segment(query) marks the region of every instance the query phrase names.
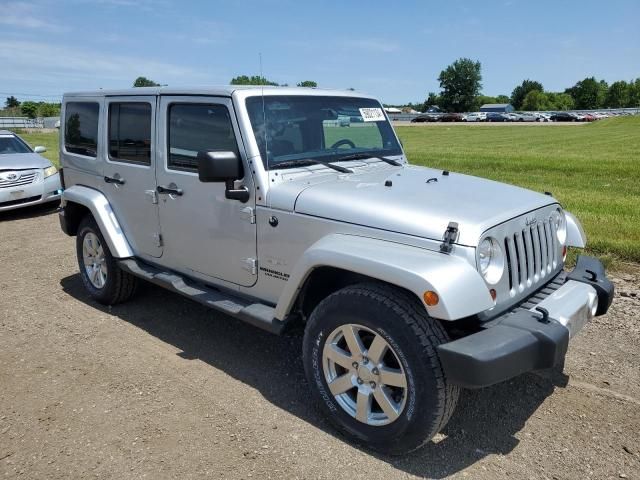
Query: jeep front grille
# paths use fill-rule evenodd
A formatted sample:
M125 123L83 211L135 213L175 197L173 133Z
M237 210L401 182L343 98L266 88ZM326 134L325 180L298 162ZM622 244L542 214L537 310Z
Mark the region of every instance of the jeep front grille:
M0 177L0 188L7 188L27 185L33 183L36 179L37 171L32 170L30 171L19 171L15 172L18 176L17 178L10 180Z
M547 218L508 235L504 239L504 246L506 254L508 274L509 289L512 293L521 292L547 280L548 276L555 272L558 265L559 247L555 227L556 226Z

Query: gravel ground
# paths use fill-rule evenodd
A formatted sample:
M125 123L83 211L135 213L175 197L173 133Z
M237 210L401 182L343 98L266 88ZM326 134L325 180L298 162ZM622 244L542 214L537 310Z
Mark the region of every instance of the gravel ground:
M458 410L445 430L432 442L413 454L398 458L379 456L353 445L332 430L311 405L300 359L301 335L275 337L149 285L131 303L107 309L91 301L83 291L75 263L74 240L63 235L50 208L38 208L0 216L0 477L37 479L98 478L361 478L374 479L417 478L530 479L640 478L640 274L628 273L614 276L619 293L609 314L590 323L571 345L564 374L527 375L487 389L463 392Z

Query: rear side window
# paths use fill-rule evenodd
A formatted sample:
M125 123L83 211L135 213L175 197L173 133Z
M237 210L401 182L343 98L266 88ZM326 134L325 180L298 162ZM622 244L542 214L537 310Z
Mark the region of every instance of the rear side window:
M168 168L187 171L197 171L197 154L201 151L232 151L237 153L238 149L229 111L226 106L213 104L172 104L169 108L168 116L169 142Z
M150 165L151 143L151 105L147 103L110 103L109 108L109 157L114 160Z
M70 102L66 104L65 113L65 150L70 153L78 154L91 157L97 157L98 118L99 112L99 104L96 102Z

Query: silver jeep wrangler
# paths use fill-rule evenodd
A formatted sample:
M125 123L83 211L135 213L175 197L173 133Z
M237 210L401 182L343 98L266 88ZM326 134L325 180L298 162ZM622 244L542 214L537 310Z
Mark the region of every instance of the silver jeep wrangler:
M600 261L581 255L573 272L563 270L568 247L584 248L586 239L579 222L550 195L456 173L409 165L393 129L378 100L348 92L304 88L214 87L199 89L145 88L65 94L62 107L61 156L65 189L59 217L63 231L77 238L77 256L83 284L94 299L108 305L131 299L141 278L227 314L279 335L292 324L304 324L303 360L309 385L322 410L339 429L372 448L393 454L414 450L442 429L455 409L460 389L488 386L527 372L563 365L569 341L593 316L606 313L614 291Z

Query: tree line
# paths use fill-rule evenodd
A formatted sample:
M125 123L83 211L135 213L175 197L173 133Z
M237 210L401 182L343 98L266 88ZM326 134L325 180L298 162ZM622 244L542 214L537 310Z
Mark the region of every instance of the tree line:
M0 113L3 116L25 116L32 119L40 117L55 117L60 115L61 103L40 101L42 102L27 101L21 102L14 96L6 97L5 107Z
M279 84L268 79L260 75L249 76L245 75L240 75L231 79L230 85L249 85L258 86L262 85L267 86L290 86L287 84ZM133 87L146 87L161 86L158 83L145 77L138 77L134 82ZM298 83L296 86L313 88L318 86L317 82L310 80L305 80Z
M614 82L609 86L605 80L598 80L594 77L587 77L561 92L547 92L539 81L527 79L514 88L510 96L500 95L496 97L481 95L482 82L481 63L467 58L460 58L444 69L439 75L440 93L430 92L421 109L427 110L434 105L451 112L477 111L481 105L488 103L510 103L517 110L533 111L540 110L584 110L606 108L640 107L640 78L628 82L623 80Z
M426 111L435 106L447 111L458 112L477 111L483 104L494 103L510 103L517 110L531 111L546 110L584 110L610 108L640 107L640 77L628 82L623 80L613 82L610 86L605 80L598 80L594 77L587 77L561 92L547 92L539 81L527 79L514 88L510 95L488 96L481 94L482 84L481 62L467 58L460 58L441 71L438 77L441 92L430 92L424 102L389 106ZM14 96L6 97L5 110L0 110L0 114L7 116L16 116L23 115L30 118L59 116L61 103L25 101L21 102ZM240 75L231 79L230 85L245 85L288 86L288 84L279 84L260 75L254 76ZM133 82L133 87L151 87L162 85L141 75ZM318 86L317 82L310 80L303 80L295 86L314 88Z

